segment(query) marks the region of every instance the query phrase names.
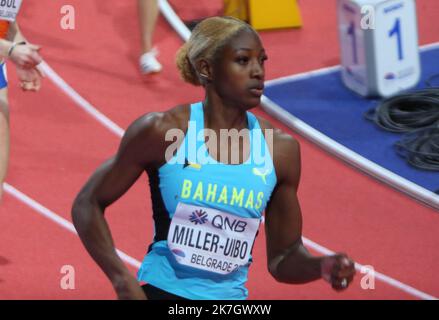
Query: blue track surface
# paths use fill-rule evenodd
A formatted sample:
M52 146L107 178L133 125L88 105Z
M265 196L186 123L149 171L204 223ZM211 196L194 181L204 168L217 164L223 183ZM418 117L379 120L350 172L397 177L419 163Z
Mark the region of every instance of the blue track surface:
M274 102L293 115L324 134L355 152L389 170L433 192L439 190L439 172L421 170L411 166L395 152L394 143L400 139L403 135L387 132L379 128L373 123L364 118L364 113L378 104L376 100L367 100L347 89L342 83L339 70L328 74L312 77L305 79L270 85L265 89L265 95ZM418 88L426 88L425 81L431 76L439 73L439 48L427 50L421 54L422 68L422 77Z

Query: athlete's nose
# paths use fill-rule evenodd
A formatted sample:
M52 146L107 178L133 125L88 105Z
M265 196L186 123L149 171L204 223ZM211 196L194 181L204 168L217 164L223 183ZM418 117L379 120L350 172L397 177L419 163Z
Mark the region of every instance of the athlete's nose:
M252 64L251 75L252 77L260 80L264 80L265 74L265 69L263 65L258 61L256 61Z

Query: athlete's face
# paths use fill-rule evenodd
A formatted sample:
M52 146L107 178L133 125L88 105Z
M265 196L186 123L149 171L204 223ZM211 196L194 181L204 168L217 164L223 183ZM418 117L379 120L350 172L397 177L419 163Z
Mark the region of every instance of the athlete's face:
M213 77L212 82L217 92L223 100L233 104L241 108L248 109L257 106L260 102L264 87L264 82L265 74L264 63L267 58L266 54L259 37L251 31L242 31L228 43L220 54L218 62L213 69Z

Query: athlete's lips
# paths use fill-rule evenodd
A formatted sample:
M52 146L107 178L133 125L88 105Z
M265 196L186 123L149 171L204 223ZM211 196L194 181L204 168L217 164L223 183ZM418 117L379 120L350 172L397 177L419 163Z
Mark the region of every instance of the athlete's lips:
M264 88L264 84L258 84L257 86L251 87L249 88L250 92L256 96L260 97L261 96L262 96Z

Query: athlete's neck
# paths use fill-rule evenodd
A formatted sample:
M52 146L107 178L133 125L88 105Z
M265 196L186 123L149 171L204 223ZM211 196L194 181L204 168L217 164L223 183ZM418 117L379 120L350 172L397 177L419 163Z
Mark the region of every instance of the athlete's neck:
M225 103L216 95L211 95L207 94L205 99L203 102L203 107L205 119L205 127L215 130L224 129L230 129L234 128L238 130L242 129L247 128L247 116L246 111L244 108L237 106L232 103Z

